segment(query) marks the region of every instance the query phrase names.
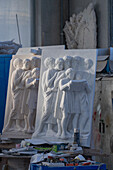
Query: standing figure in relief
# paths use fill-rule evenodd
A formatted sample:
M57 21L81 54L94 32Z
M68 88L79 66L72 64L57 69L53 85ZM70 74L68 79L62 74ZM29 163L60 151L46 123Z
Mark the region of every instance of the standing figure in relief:
M26 87L29 91L28 90L28 95L26 103L28 108L28 112L27 121L25 121L26 125L25 123L26 132L29 133L33 133L34 131L34 126L36 111L37 100L38 92L39 79L39 75L40 73L39 68L34 68L31 72L31 77L30 77L26 79Z
M45 67L49 70L53 70L53 75L55 71L55 60L56 59L52 58L49 57L45 59L44 62ZM42 78L42 84L41 82L43 93L44 98L46 96L46 92L48 87L48 85L45 81L47 77L48 72L47 71L47 70L43 73ZM52 78L51 80L50 78L50 83L54 83L53 82L55 79L56 75L55 74Z
M23 62L23 68L22 66L23 72L23 76L21 81L23 85L23 89L24 87L23 91L23 95L21 101L22 99L21 111L20 109L21 115L25 116L24 117L24 122L25 120L24 124L26 125L27 119L28 108L26 104L27 94L27 90L25 86L26 79L29 77L30 77L31 73L31 69L30 71L31 67L31 61L28 59L24 59ZM26 131L26 128L25 125L23 131L27 132Z
M73 90L75 94L75 98L76 112L75 117L73 121L73 127L75 128L79 128L80 130L80 134L81 134L86 130L85 127L87 122L89 118L89 102L88 95L91 91L91 90L88 83L86 79L83 79L81 74L78 73L80 72L76 73L76 80L74 82L74 88Z
M53 117L54 107L56 91L54 91L54 81L56 77L57 73L56 75L56 70L54 69L55 63L55 59L53 58L46 58L44 62L45 66L48 68L43 74L42 79L42 86L44 99L44 103L42 111L43 114L41 120L39 127L36 133L38 134L42 132L44 129L44 128L46 124L48 128L47 129L46 135L51 134L51 135L55 133L53 132L52 128L53 130L53 125L57 124L56 123L56 119Z
M70 90L70 83L71 85L73 78L74 80L74 70L71 68L70 68L66 70L65 75L66 73L66 78L61 79L59 83L59 87L61 91L62 89L63 93L62 98L60 105L60 106L62 113L61 128L61 134L60 138L65 139L70 137L68 131L67 133L68 119L70 118L70 114L76 113L75 112L76 110L75 105L74 94L72 90Z
M28 106L26 102L27 97L28 99L29 88L26 87L26 78L31 78L32 76L32 69L36 68L36 67L40 66L40 58L36 57L32 57L31 60L27 59L24 59L23 62L23 69L26 76L27 77L23 77L23 80L22 80L24 84L25 89L24 87L23 98L22 107L21 112L24 116L25 125L23 131L26 132L28 131L28 124L27 126L28 122L28 114L29 110ZM30 133L30 130L29 131Z
M62 98L62 92L59 88L59 81L63 78L65 78L66 74L65 76L65 71L69 68L71 68L72 64L72 57L70 56L65 56L63 57L64 63L64 70L57 73L57 76L54 83L54 87L57 83L58 92L57 93L56 99L54 112L54 116L57 120L58 129L57 136L60 136L61 134L61 124L62 114L61 110L60 105Z
M11 90L13 101L13 108L12 108L10 113L8 122L4 130L4 131L9 130L14 130L14 126L12 129L10 129L13 124L15 126L17 131L20 131L21 129L20 119L21 120L23 120L23 115L20 113L22 101L23 89L23 84L21 83L23 76L22 64L22 60L19 58L18 58L13 61L13 65L15 69L15 71L13 71L11 78Z
M82 77L78 74L76 74L76 80L73 80L74 76L74 72L73 69L68 69L66 72L67 77L61 80L59 83L60 90L64 91L63 92L62 99L60 106L62 110L62 122L61 120L62 133L60 138L65 139L70 137L69 132L68 134L68 129L70 122L67 120L69 120L71 115L74 115L73 126L73 128L80 128L81 134L83 134L84 133L86 129L85 127L89 117L89 110L88 93L90 92L90 88L86 80L81 78Z

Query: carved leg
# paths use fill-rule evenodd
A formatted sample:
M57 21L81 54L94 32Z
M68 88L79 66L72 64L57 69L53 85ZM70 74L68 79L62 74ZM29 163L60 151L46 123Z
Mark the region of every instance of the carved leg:
M27 116L25 114L24 116L24 120L25 126L23 130L25 132L27 132L28 126Z
M35 131L32 129L34 120L34 116L33 112L29 112L28 117L28 128L27 133L33 133Z
M41 122L38 128L37 133L38 134L42 132L44 125L42 121Z
M62 133L60 138L63 139L64 139L68 138L67 131L67 123L68 117L68 113L65 113L63 110L62 114L63 112L63 116L61 121Z
M46 136L53 136L57 134L53 131L52 127L53 128L52 124L48 124L48 129L46 133Z
M11 129L11 127L14 121L16 122L14 118L13 120L12 118L15 114L16 113L16 109L14 108L13 108L10 113L8 121L3 131L5 132L6 131L10 131L15 129Z
M16 125L17 131L22 131L21 122L21 120L17 119L16 121Z
M14 120L13 119L9 119L8 123L7 124L3 130L3 132L14 130L14 128L11 129L11 125L13 124Z
M87 127L87 123L89 118L88 113L83 113L82 115L81 113L80 126L80 133L83 134L87 134L88 132Z
M62 129L61 126L61 120L59 119L57 119L58 131L56 136L58 137L61 136Z
M32 127L33 131L35 129L35 125L36 113L36 109L34 109L33 114L32 120L33 119Z
M73 134L73 128L74 130L73 126L73 122L75 115L76 114L69 114L67 126L67 129L70 134Z
M37 133L41 133L44 127L46 121L49 117L50 113L49 115L48 112L45 112L40 122L40 123Z

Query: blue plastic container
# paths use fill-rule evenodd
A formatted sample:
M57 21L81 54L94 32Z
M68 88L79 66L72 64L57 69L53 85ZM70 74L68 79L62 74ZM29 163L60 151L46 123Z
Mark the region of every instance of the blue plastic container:
M7 92L8 78L9 74L10 60L12 59L12 55L0 55L0 134L2 131L4 122L5 108L6 100Z
M35 164L31 164L30 166L30 170L106 170L106 164L93 165L89 166L75 166L61 167L53 167L43 166Z

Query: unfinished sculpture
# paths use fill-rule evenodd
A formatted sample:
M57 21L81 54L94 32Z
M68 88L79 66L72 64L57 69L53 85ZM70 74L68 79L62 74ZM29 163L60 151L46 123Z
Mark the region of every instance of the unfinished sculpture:
M76 15L74 13L71 18L70 16L70 21L66 21L65 28L64 26L64 31L66 39L68 49L92 49L96 48L96 17L92 2L91 2L85 10Z
M92 115L91 117L92 110L92 106L93 98L92 98L94 91L90 89L94 89L94 80L95 76L94 76L96 56L96 50L94 50L90 57L87 50L84 57L84 52L79 54L79 51L71 50L73 51L66 51L66 50L61 53L63 54L58 53L59 57L55 56L53 59L54 53L47 54L45 50L41 67L41 77L39 89L39 93L40 99L37 106L37 113L36 118L35 131L32 137L35 138L42 138L47 140L60 141L68 141L72 140L73 135L74 131L74 128L79 128L81 137L81 144L88 146L89 144L90 133L91 123ZM42 66L44 62L45 66ZM92 59L92 55L94 56Z
M3 134L9 132L13 134L15 131L15 133L19 132L23 134L33 133L34 132L34 128L36 112L37 101L38 91L38 87L39 81L40 69L37 67L40 67L40 58L38 57L33 57L29 58L24 58L26 59L17 58L12 60L12 64L13 70L11 75L10 88L10 92L11 92L10 96L10 100L12 100L11 106L9 112L10 110L8 120L9 121L5 122L5 123L3 131Z

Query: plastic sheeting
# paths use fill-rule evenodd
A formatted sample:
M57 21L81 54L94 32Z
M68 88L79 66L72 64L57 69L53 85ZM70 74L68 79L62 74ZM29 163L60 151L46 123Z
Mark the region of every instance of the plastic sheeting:
M7 89L8 81L9 71L10 61L12 57L12 55L0 55L0 134L2 131L3 126L4 122L5 108L6 101Z

